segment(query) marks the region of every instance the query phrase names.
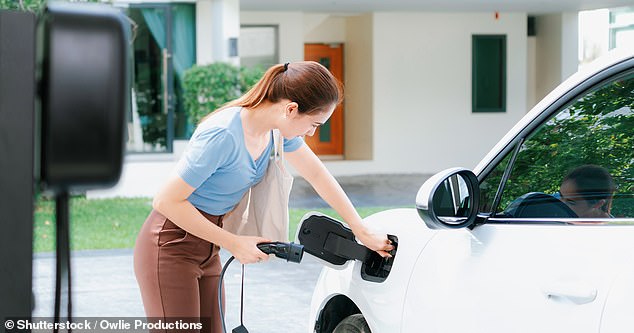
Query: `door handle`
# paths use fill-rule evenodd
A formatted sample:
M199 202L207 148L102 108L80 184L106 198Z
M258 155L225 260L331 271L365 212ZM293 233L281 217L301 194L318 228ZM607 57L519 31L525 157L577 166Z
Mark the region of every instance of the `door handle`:
M597 296L597 289L588 284L575 282L569 282L565 283L552 284L541 289L547 298L555 301L563 299L568 300L578 305L589 303L595 300Z

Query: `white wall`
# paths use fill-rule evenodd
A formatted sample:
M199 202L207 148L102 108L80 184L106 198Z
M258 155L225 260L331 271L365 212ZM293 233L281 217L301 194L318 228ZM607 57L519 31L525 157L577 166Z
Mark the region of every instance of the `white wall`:
M303 35L304 31L303 18L304 14L301 12L255 12L241 11L240 16L241 24L250 25L256 25L260 24L265 25L278 25L280 50L279 48L280 63L286 62L301 61L305 58L303 49L304 39Z
M537 100L540 100L565 79L577 71L578 67L578 24L577 13L564 13L562 14L553 14L538 16L536 18L536 50L537 54L536 63L536 94Z
M344 141L345 160L371 160L373 156L373 128L374 114L373 97L374 87L373 65L374 61L373 52L373 17L370 13L346 19L346 41L344 47L344 70L345 98L344 103L345 109L344 114L345 134Z
M177 161L186 147L187 141L183 140L176 140L173 147L174 151L172 154L129 154L125 156L122 172L119 182L113 188L87 191L87 198L126 197L153 197L167 180L174 170Z
M346 18L342 16L336 16L329 14L314 14L304 13L304 43L343 43L346 39Z
M562 41L561 45L562 49L562 56L561 60L562 64L561 81L563 81L579 70L579 59L578 55L579 45L579 37L578 12L571 13L567 12L561 14L562 18Z
M376 13L373 18L373 105L374 109L373 130L373 162L329 162L329 168L336 174L372 173L433 173L452 166L463 166L472 168L490 149L526 112L527 48L526 17L524 13L502 13L497 21L490 13L477 14L471 13L458 14L438 13ZM507 34L507 113L471 114L471 38L473 34Z
M536 90L537 62L537 55L536 48L537 42L535 36L529 36L527 40L527 111L533 108L539 101Z
M239 16L239 0L197 0L196 5L196 52L197 64L202 65L218 61L225 62L229 62L239 66L239 57L229 57L229 38L239 38L240 25Z

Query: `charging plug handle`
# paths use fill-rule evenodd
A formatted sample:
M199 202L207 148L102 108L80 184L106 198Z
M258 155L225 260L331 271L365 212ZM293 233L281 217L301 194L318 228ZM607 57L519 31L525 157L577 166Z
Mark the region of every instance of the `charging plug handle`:
M267 242L257 244L258 249L267 254L273 254L277 257L291 262L300 263L303 257L304 245L298 244L292 242L288 243L282 242Z
M337 256L350 260L356 259L357 260L364 261L374 252L363 245L358 243L354 240L348 239L334 233L329 233L326 239L323 249Z

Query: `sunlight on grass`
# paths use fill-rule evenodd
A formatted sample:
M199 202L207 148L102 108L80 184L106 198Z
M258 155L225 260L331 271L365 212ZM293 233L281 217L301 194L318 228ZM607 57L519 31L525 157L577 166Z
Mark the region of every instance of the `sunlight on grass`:
M87 199L83 197L73 197L70 204L71 220L71 250L134 248L136 237L145 219L151 210L151 198L145 198ZM49 252L55 250L55 232L54 201L41 199L36 202L34 237L34 252ZM290 240L294 240L297 226L303 216L310 211L317 211L337 219L342 219L331 209L318 208L320 209L289 209L290 221L289 230ZM363 217L388 209L387 207L359 207L356 211Z
M70 216L71 250L98 249L133 248L137 232L151 209L151 198L125 198L90 200L79 197L71 198L70 209ZM34 251L38 252L53 251L55 247L54 201L40 200L36 203L35 218Z

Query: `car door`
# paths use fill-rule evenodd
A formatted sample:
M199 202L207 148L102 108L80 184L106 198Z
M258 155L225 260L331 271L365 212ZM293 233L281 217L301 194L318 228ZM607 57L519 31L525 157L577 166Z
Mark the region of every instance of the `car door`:
M634 331L634 320L629 319L634 295L632 286L634 254L634 73L630 65L602 72L569 91L526 127L480 175L480 218L484 223L471 229L441 230L430 242L419 257L408 286L402 332L422 331L427 332L617 332ZM574 191L570 191L563 183L575 181ZM589 210L578 210L582 206Z

